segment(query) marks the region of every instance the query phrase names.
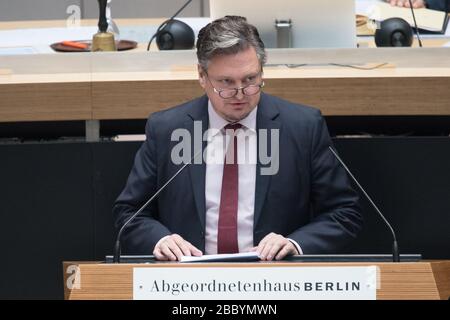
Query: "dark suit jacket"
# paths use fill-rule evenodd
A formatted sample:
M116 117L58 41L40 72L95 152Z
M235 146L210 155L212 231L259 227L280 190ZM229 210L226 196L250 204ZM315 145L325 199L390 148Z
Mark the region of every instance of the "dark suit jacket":
M257 112L257 129L280 129L279 170L275 176L260 175L261 164L258 160L256 183L254 217L254 245L258 244L262 238L271 232L275 232L298 242L305 254L334 253L354 239L362 224L362 218L358 204L358 196L351 187L346 173L328 149L331 142L324 120L318 110L296 104L262 93ZM205 244L205 163L201 164L191 164L175 178L172 183L124 230L122 252L132 254L151 254L156 243L166 235L177 233L204 252ZM138 152L125 188L118 198L113 209L118 228L182 166L171 163L171 148L180 142L171 142L172 131L179 128L185 128L194 134L194 121L202 121L202 131L208 128L207 96L197 99L167 110L155 113L149 118L146 127L147 139Z
M448 0L427 0L426 3L427 3L427 7L431 9L445 11L449 9L450 9L450 8L447 8L448 4L447 3Z

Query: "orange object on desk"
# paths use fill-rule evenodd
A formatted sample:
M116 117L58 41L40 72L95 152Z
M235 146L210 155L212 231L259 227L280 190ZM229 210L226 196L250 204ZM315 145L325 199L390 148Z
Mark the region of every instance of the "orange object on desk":
M85 43L81 43L72 41L63 41L62 43L63 45L72 47L82 49L88 49L89 45Z

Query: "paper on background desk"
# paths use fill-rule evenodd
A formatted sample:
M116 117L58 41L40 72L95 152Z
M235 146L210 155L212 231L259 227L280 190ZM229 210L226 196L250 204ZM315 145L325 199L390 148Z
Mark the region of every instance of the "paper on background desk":
M5 47L21 46L28 45L26 46L45 44L49 45L56 42L67 40L87 40L92 39L93 34L97 32L98 27L78 27L76 28L48 28L26 29L17 29L0 31L0 46Z
M355 0L355 13L360 15L367 16L371 12L374 5L378 5L377 4L382 2L382 0Z
M21 47L0 47L0 56L3 55L11 55L30 54L34 54L39 52L33 47L31 46L23 46Z

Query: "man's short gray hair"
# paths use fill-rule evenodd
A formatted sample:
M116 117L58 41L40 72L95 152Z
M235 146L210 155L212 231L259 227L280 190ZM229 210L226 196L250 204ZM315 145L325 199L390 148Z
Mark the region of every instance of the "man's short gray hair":
M250 47L254 48L260 63L261 67L265 64L267 59L264 44L260 37L256 27L248 23L246 18L238 16L226 16L210 23L201 29L199 33L196 46L198 62L203 70L207 70L209 61L216 55L236 54Z

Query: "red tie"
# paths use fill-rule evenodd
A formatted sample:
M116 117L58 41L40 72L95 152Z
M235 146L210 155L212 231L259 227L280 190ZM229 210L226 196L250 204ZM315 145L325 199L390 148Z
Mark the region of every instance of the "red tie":
M241 124L230 124L225 126L225 130L233 130L233 139L230 139L230 144L227 150L224 163L222 186L219 214L217 245L218 247L218 253L238 253L239 251L238 245L237 226L238 198L238 174L237 151L237 138L235 130L241 128ZM233 154L233 159L230 158Z

